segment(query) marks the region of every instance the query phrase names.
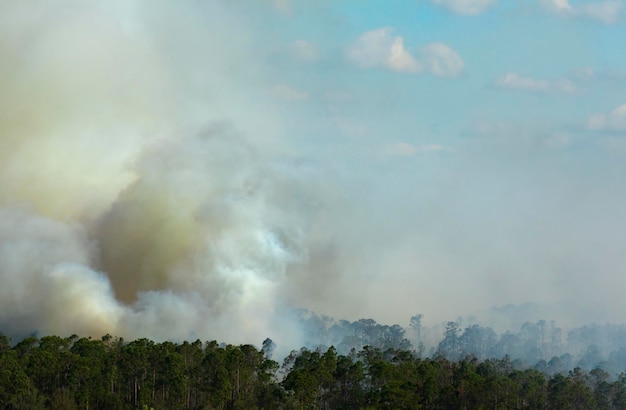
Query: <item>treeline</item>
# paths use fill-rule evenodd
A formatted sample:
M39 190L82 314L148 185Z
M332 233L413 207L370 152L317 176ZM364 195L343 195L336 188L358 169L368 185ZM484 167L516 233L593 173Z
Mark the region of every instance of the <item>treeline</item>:
M6 337L0 335L0 404L3 409L264 409L569 409L626 409L626 375L622 374L613 381L602 368L587 372L576 368L566 374L546 375L537 369L518 369L510 358L480 360L472 356L452 361L444 357L420 358L415 351L399 349L382 350L371 346L341 354L334 348L292 351L281 364L271 359L274 344L268 338L260 349L250 345L227 345L210 342L156 343L145 338L128 342L108 335L100 339L52 336L27 338L12 346Z
M449 321L441 326L427 327L422 324L422 315L413 316L407 327L380 324L371 319L361 319L356 321L338 320L303 310L298 312L297 318L302 327L306 347L335 346L340 354L346 354L353 349L359 349L367 345L384 350L391 349L414 350L419 357L443 357L453 361L472 355L480 360L510 356L515 362L517 368L534 368L550 375L567 372L577 367L589 372L599 366L613 376L626 371L626 326L622 324L595 324L572 329L565 333L554 321L548 322L544 320L523 323L517 331L509 331L499 334L490 327L473 324L463 325L463 320Z

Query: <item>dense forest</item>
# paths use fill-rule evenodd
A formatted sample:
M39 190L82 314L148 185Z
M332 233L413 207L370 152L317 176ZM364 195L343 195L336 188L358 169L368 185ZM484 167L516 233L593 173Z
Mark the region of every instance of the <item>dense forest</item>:
M275 343L267 338L259 348L251 345L230 345L201 341L176 343L168 341L160 343L141 338L130 342L107 335L99 339L55 336L29 337L14 344L5 336L0 336L0 403L3 409L270 409L514 409L626 409L626 374L612 375L598 367L587 372L579 367L550 373L547 368L524 368L519 360L512 360L507 354L500 358L479 358L476 354L463 355L461 336L451 337L457 331L455 322L449 322L437 353L431 358L410 347L401 329L381 326L371 322L360 323L370 325L372 334L388 329L388 337L397 336L395 343L403 346L381 348L369 345L342 354L334 347L303 348L290 353L280 362L273 359Z

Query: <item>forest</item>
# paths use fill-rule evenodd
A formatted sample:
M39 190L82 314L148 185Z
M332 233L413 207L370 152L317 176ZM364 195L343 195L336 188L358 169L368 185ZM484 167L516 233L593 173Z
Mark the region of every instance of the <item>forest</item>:
M0 335L0 406L4 409L368 409L626 409L626 369L621 358L626 350L622 347L603 360L603 349L592 343L624 331L622 326L586 327L570 331L564 344L557 327L542 322L524 324L518 333L497 334L489 328L469 324L463 331L458 322L447 322L438 344L428 349L422 341L432 329L421 326L421 315L414 316L407 331L399 325L385 326L367 318L353 322L339 321L309 313L301 319L311 338L317 334L317 345L294 350L283 357L276 357L279 350L269 337L258 347L249 344L233 345L212 341L156 342L145 338L129 341L109 335L98 338L71 336L30 336L14 343L8 336ZM562 353L566 347L578 347L578 354ZM319 343L321 339L339 343L329 346Z

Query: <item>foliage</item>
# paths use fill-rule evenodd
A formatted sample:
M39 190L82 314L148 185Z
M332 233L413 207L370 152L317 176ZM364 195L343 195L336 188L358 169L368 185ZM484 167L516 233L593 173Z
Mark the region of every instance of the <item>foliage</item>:
M449 323L439 354L432 358L421 358L418 352L406 349L366 346L342 356L334 347L311 350L303 348L288 355L282 368L270 358L274 343L267 339L260 350L251 345L221 345L215 342L156 343L145 338L128 342L106 335L101 339L49 336L24 339L12 347L4 336L0 338L0 405L4 409L348 409L481 409L622 409L626 403L626 374L613 380L605 370L597 368L589 372L577 367L568 373L548 374L533 368L520 369L507 355L500 359L482 359L476 356L488 355L484 347L494 336L489 330L474 327L461 334L455 323ZM467 349L472 349L472 354L460 357Z

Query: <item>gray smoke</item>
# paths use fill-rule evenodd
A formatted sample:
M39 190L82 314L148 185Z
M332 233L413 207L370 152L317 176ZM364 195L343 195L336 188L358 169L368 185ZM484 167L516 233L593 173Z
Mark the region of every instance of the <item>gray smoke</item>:
M307 266L318 264L309 252L330 245L316 220L322 216L332 188L322 184L314 166L279 153L285 148L271 124L271 115L248 111L235 89L226 93L222 78L239 56L226 47L246 48L225 25L230 16L218 2L203 9L223 36L231 34L229 46L222 45L194 15L198 10L155 3L115 2L108 3L68 2L51 5L44 2L1 2L0 7L0 204L0 322L3 331L14 336L38 333L103 335L109 333L126 337L176 338L217 338L234 342L259 341L271 334L296 346L298 334L288 317L289 302L314 279L301 282Z

